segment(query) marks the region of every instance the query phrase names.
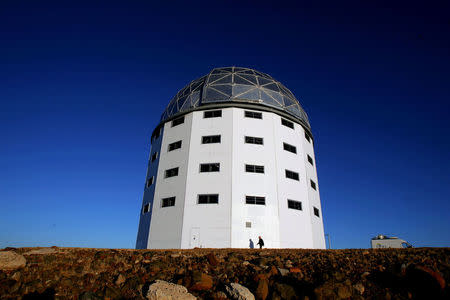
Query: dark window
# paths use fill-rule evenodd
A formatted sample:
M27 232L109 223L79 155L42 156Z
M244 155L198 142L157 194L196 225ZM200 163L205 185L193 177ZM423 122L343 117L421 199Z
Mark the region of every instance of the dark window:
M148 179L146 184L147 188L151 186L153 184L154 180L154 176L152 176L152 177Z
M168 150L169 152L177 149L181 148L182 144L182 143L181 139L180 141L175 142L168 145Z
M307 132L305 132L305 139L309 142L311 142L311 139Z
M315 216L320 217L319 210L318 208L314 207L314 215L317 215Z
M251 228L252 226L251 227L252 223L250 222L246 222L246 228Z
M258 112L250 111L245 111L245 117L249 118L262 119L262 113Z
M162 201L162 205L160 206L165 207L175 206L175 197L169 197L167 198L163 198Z
M294 123L289 121L285 119L281 119L281 124L287 127L294 129Z
M283 146L284 150L291 152L296 154L297 153L296 148L295 146L285 143L283 143Z
M315 190L316 190L316 183L314 181L310 180L311 187Z
M254 144L263 145L263 138L257 137L255 137L245 136L245 143Z
M313 160L311 156L307 155L307 159L310 164L313 165L314 165L314 164Z
M214 110L212 111L205 111L204 114L204 118L212 118L221 117L222 115L222 111L220 110Z
M265 205L265 197L253 196L246 196L246 204L261 205Z
M218 204L219 200L219 195L217 194L204 194L202 195L198 195L198 204Z
M169 169L165 171L165 178L173 177L178 175L179 168L178 167L176 168Z
M156 152L152 154L151 158L151 162L155 161L157 159L158 153L159 152Z
M172 127L174 127L183 123L184 123L184 116L181 117L176 119L175 118L172 122Z
M202 139L202 144L221 143L221 136L219 135L213 135L211 136L203 136Z
M145 204L143 208L143 212L144 214L149 212L150 210L150 204Z
M219 172L220 170L220 163L209 163L205 164L200 164L200 172Z
M288 198L288 208L292 209L301 210L302 210L302 203L300 201L290 200Z
M254 173L264 173L264 166L254 165L248 165L246 163L245 167L245 171L247 172Z
M299 174L295 172L289 170L285 170L286 179L287 178L288 178L299 181Z
M159 128L155 131L153 136L152 138L152 142L159 138L159 137L161 133L162 128L161 127Z

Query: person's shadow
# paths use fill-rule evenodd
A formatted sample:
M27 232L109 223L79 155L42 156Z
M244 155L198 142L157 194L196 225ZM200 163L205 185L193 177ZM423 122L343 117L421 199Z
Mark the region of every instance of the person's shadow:
M249 238L249 245L250 249L253 249L254 247L254 243L251 238L250 240Z

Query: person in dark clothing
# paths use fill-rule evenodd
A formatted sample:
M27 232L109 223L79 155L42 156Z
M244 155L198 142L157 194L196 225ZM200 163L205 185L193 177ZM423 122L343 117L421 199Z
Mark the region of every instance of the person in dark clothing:
M258 246L259 244L260 248L261 250L264 245L264 242L262 238L260 237L262 236L257 237L259 238L259 240L257 244Z
M251 238L250 240L249 238L249 245L250 249L253 249L254 247L254 243Z

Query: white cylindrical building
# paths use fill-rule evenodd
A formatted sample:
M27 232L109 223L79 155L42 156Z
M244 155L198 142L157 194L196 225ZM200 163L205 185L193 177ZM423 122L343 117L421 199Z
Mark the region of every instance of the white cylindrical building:
M256 244L261 235L267 248L325 248L322 214L312 136L308 117L293 94L283 85L268 75L248 68L229 67L213 69L209 74L191 82L176 94L162 115L161 121L152 134L152 142L137 239L136 248L141 249L196 248L248 248L251 240Z

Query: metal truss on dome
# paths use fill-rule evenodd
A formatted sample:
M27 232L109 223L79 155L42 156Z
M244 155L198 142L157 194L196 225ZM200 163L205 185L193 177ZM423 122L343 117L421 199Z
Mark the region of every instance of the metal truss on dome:
M252 69L237 67L226 67L224 68L215 68L209 74L191 82L177 93L173 99L172 99L161 117L162 122L181 112L191 110L203 105L228 102L241 102L258 104L271 107L285 112L302 121L309 127L310 127L307 115L293 94L282 84L274 79L269 75Z

